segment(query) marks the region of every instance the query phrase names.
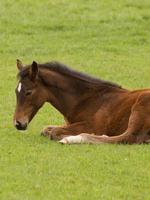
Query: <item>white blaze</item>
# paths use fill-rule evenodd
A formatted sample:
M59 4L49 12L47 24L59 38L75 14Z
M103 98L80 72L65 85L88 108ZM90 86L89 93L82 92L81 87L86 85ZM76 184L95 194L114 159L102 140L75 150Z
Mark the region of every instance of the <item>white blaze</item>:
M19 93L21 90L22 84L20 82L17 89Z

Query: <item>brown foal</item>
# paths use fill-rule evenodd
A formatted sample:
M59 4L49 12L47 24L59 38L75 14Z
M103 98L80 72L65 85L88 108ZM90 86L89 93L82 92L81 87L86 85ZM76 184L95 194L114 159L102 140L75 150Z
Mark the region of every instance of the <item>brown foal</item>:
M16 94L17 102L14 117L14 124L17 129L21 130L25 130L32 119L37 112L43 105L46 101L51 104L64 116L66 123L64 126L50 126L45 128L42 132L43 135L55 140L60 140L61 143L97 143L95 144L104 143L148 143L150 140L150 89L145 89L133 91L127 90L116 84L99 79L97 79L70 69L64 65L57 62L51 62L43 64L38 64L33 61L32 65L23 66L21 61L17 60L17 65L19 72L18 74L19 82L16 89Z

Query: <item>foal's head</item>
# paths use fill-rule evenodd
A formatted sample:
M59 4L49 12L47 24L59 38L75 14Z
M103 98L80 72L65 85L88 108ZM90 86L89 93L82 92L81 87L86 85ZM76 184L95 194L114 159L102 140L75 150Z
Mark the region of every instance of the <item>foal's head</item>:
M24 68L21 62L22 61L17 60L17 67L19 71L18 75L19 79L19 82L17 86L15 91L16 93L16 101L17 99L16 105L16 109L14 115L14 125L17 129L21 130L25 130L32 119L41 106L43 105L46 100L46 94L45 90L44 90L40 80L38 77L38 74L39 72L37 63L33 61L33 63L32 64L25 67Z

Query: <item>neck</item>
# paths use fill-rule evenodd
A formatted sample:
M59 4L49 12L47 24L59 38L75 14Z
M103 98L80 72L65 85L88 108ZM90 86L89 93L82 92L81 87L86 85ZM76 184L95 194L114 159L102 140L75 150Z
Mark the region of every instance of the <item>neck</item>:
M118 87L114 87L110 85L107 86L103 84L101 85L92 84L91 82L86 81L65 75L62 74L54 71L44 69L40 69L39 74L39 76L42 81L43 85L45 88L47 92L47 101L53 105L56 109L64 115L64 117L68 119L71 115L79 103L84 102L88 99L91 98L100 92L103 96L104 93L112 92L112 90L122 90L122 89Z
M75 86L74 80L69 79L69 78L62 75L58 73L48 70L47 71L41 70L39 75L42 80L43 85L46 89L47 91L47 101L50 103L60 112L67 118L74 109L76 105L80 102L81 98L83 95L81 92L82 88Z

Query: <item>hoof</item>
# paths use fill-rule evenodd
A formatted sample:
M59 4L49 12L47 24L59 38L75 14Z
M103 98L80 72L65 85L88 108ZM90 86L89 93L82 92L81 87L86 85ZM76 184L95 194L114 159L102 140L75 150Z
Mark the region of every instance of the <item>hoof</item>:
M57 129L57 126L49 126L45 128L41 131L41 136L47 137L51 139L51 140L55 139L55 135L53 131L56 127Z
M41 136L45 136L45 137L49 135L48 132L47 132L43 130L42 132L41 130Z
M56 135L55 133L51 131L44 130L41 132L41 136L43 136L49 138L51 140L55 140L56 141L62 139L61 137Z
M51 134L52 133L44 130L41 132L41 136L47 137L52 140L53 138Z
M46 136L44 132L43 131L39 134L42 136Z

